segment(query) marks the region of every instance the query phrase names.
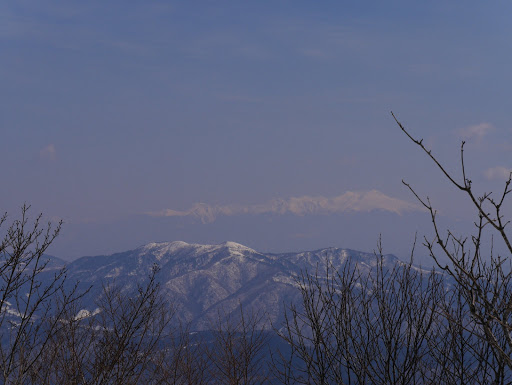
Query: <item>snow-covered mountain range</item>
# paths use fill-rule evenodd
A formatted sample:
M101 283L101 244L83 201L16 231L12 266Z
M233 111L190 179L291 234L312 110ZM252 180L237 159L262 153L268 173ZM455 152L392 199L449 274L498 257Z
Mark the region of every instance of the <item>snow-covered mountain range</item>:
M216 245L191 244L179 241L175 242L151 243L132 250L113 254L80 258L67 264L67 281L70 286L79 280L80 290L93 287L84 299L83 306L90 311L94 310L96 300L100 296L104 286L116 282L126 293L147 281L152 268L156 264L160 269L157 275L164 295L177 307L177 318L191 323L194 329L206 329L219 313L228 314L238 310L240 304L247 310L262 312L266 313L266 318L275 324L282 321L285 306L300 301L300 295L295 278L303 271L324 273L326 260L338 269L342 269L347 261L357 262L361 268L369 268L377 262L375 254L339 248L329 248L312 251L276 254L262 253L237 243L227 242ZM384 260L391 268L398 260L393 255L386 255ZM57 260L52 262L51 269L55 269L61 261ZM53 271L47 271L50 280Z

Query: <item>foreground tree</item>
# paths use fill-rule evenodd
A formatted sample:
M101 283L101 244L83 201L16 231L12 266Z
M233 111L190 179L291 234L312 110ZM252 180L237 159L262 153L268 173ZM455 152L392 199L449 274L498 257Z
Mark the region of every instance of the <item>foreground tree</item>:
M69 293L64 290L66 277L66 268L57 269L52 279L44 281L40 278L48 267L49 259L43 255L60 232L61 221L54 228L50 222L45 226L41 223L42 215L37 216L32 222L29 217L30 206L24 205L21 210L21 216L5 228L8 217L6 213L0 220L0 230L4 229L0 249L0 384L23 384L34 370L38 361L53 337L63 326L58 320L81 296L74 287ZM54 300L58 295L62 300L58 303Z
M404 384L425 383L432 369L432 361L429 355L429 338L433 338L433 327L440 315L433 310L443 295L442 282L438 275L416 270L411 264L398 264L388 268L384 256L380 253L376 258L375 268L369 271L359 265L348 262L342 271L338 271L327 261L325 271L317 271L313 274L303 273L298 281L303 301L301 305L291 305L286 315L286 323L278 334L291 346L287 357L282 353L274 359L276 373L284 384Z
M115 284L104 286L102 295L97 304L97 309L93 312L86 311L78 306L68 308L68 312L60 316L59 320L62 325L58 333L54 334L45 348L37 370L32 379L33 384L125 384L132 385L157 383L162 354L164 337L168 336L171 321L174 311L161 294L156 279L157 270L156 266L150 274L148 282L144 285L137 285L136 291L124 291Z
M78 292L77 285L66 283L66 268L57 268L51 265L50 259L44 254L59 234L62 223L41 225L42 214L31 221L29 215L30 207L25 205L21 210L21 216L5 228L0 248L0 384L148 384L157 380L155 374L161 354L163 337L167 332L174 310L161 294L156 278L158 268L154 267L145 285L138 284L135 291L125 292L114 283L106 286L94 312L88 312L81 305L81 299L88 292ZM8 218L6 214L0 220L0 229L6 225Z
M211 370L212 365L207 354L208 347L204 336L196 332L191 332L188 325L181 325L174 334L170 336L162 351L157 370L158 374L156 383L164 385L206 385L212 382Z
M508 367L508 371L512 370L512 272L511 265L512 245L507 226L511 220L503 214L506 200L511 191L512 172L505 182L503 190L498 196L489 191L479 195L474 192L473 184L466 171L464 155L465 142L461 142L460 151L461 174L458 178L449 172L423 143L422 139L415 138L391 113L402 132L430 158L450 184L467 197L475 211L475 233L469 236L457 236L453 230L449 230L443 236L437 217L437 212L428 198L423 198L408 184L404 182L417 199L429 212L435 235L433 239L425 238L424 243L438 267L455 281L457 293L467 305L471 320L471 332L489 346L497 360ZM506 255L495 254L493 244L499 240L505 245ZM491 238L491 247L487 250L483 250L484 240ZM448 264L442 263L441 255L448 260Z
M267 350L268 334L262 327L263 316L259 313L245 312L241 303L239 309L239 314L225 314L219 313L217 319L212 323L213 341L207 352L207 356L211 364L211 370L213 383L232 385L262 385L268 383L268 368L265 361Z
M472 320L469 305L453 281L446 281L444 275L434 271L424 271L408 263L398 262L392 265L380 251L375 257L375 265L369 271L367 266L348 262L342 271L338 271L327 261L325 270L318 270L312 274L305 272L297 280L302 296L302 304L291 304L287 311L285 324L277 332L290 349L273 356L273 371L283 384L444 384L506 384L512 381L511 373L504 361L482 337L482 326Z

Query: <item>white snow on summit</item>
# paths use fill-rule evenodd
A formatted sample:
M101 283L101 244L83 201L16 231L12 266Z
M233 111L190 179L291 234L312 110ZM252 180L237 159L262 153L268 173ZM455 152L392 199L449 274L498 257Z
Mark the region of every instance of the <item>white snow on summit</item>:
M256 253L256 251L248 247L238 243L230 241L214 245L191 244L181 241L174 241L172 242L163 242L157 243L155 242L144 245L138 248L137 251L143 254L151 253L156 256L157 260L161 260L165 255L169 255L181 251L186 251L192 255L196 255L222 249L228 249L230 253L238 253L245 252Z
M338 196L330 198L319 196L311 196L291 197L287 199L274 199L266 203L251 205L239 205L235 204L211 206L203 203L197 203L188 210L182 211L167 209L144 213L151 216L160 217L179 217L189 216L197 218L204 223L213 222L219 216L245 215L249 214L256 215L269 213L278 215L291 214L299 216L310 215L323 215L346 212L369 212L375 210L383 210L400 215L410 211L423 211L422 207L417 204L391 197L377 190L356 192L348 191Z

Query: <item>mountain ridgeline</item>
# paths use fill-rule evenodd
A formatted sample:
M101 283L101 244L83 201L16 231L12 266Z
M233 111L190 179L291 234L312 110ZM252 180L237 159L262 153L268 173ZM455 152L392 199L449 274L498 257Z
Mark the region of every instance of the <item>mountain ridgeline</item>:
M177 309L176 316L177 320L189 323L193 329L200 330L208 329L219 314L227 315L238 311L240 304L246 310L263 314L266 327L279 324L283 321L284 307L292 303L301 303L301 294L297 287L296 278L303 272L325 274L327 262L340 271L346 263L358 264L360 269L369 271L377 262L377 257L372 253L365 253L347 249L329 248L312 251L276 254L262 253L237 243L227 242L217 245L188 244L184 242L151 243L132 250L105 256L82 257L67 265L67 284L72 285L79 281L79 290L91 289L83 300L82 308L93 311L104 286L115 283L127 294L136 289L136 284L145 284L155 264L159 269L157 279L165 296ZM392 255L384 255L384 265L392 268L399 260ZM47 278L51 280L52 272L60 264L53 260L47 273Z

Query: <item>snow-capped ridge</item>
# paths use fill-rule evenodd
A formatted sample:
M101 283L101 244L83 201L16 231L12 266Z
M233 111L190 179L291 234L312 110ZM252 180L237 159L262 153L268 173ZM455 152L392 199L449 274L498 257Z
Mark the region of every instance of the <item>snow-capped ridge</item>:
M220 245L227 247L226 248L233 250L242 251L254 252L255 254L257 251L242 244L231 241L227 241Z
M242 251L252 252L256 253L255 250L239 243L231 241L227 241L219 244L201 244L189 243L182 241L174 241L170 242L152 242L135 249L137 252L157 254L161 255L185 250L186 249L200 251L214 250L224 248L230 250L239 252Z
M206 245L176 241L171 242L152 242L134 249L106 256L86 257L74 261L68 265L68 280L70 284L79 280L82 288L92 287L84 300L83 310L76 317L88 317L95 309L96 299L101 296L102 284L114 283L120 286L122 291L128 293L138 285L146 283L155 263L160 267L156 278L161 286L162 293L181 309L176 317L182 322L192 322L194 328L202 329L208 327L210 319L214 319L220 309L228 312L235 311L240 304L255 311L265 311L273 322L281 322L284 303L300 301L296 278L303 272L325 276L328 266L342 271L348 262L352 266L356 264L365 272L369 273L378 260L375 254L334 247L299 252L277 253L260 252L234 241ZM386 266L394 266L396 258L384 256L383 261ZM52 272L47 272L50 279Z
M137 250L150 251L158 249L166 249L170 251L172 251L183 248L191 245L187 243L182 241L173 241L171 242L153 242L143 245L136 249Z

